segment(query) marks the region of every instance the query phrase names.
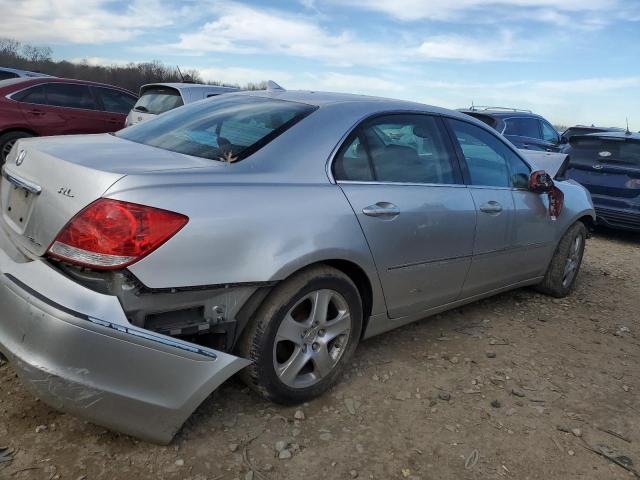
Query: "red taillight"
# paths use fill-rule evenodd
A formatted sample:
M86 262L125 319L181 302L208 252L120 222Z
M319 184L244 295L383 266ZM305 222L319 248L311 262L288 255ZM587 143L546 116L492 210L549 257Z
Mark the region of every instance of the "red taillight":
M99 199L78 213L60 232L48 250L50 256L75 264L100 269L119 269L136 262L160 246L179 231L188 221L188 217L180 214L137 204L108 199Z

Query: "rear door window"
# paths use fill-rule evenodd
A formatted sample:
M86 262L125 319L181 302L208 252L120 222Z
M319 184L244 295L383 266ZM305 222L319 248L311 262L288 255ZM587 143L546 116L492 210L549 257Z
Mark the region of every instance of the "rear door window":
M505 125L505 129L503 133L505 135L522 136L532 138L541 138L539 123L537 119L526 117L516 117L512 118L504 119Z
M89 88L87 85L60 83L51 83L45 85L46 97L46 103L52 106L93 110L97 110L97 106Z
M135 103L134 110L144 113L156 114L160 114L184 105L184 103L179 91L170 87L151 87L144 89L138 101Z
M99 95L104 110L113 113L128 114L135 104L137 100L135 96L118 90L100 87L93 87L95 92Z
M403 115L387 115L365 122L357 131L357 135L345 145L335 161L334 174L338 180L391 182L398 183L458 184L454 168L455 156L438 119L428 115L401 114Z

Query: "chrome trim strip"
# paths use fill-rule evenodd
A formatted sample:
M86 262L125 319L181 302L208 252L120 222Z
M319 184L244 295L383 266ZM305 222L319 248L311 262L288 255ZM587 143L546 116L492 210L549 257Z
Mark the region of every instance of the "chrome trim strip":
M466 188L469 186L462 184L443 184L429 183L407 182L374 181L361 181L343 180L339 180L335 183L339 184L352 185L399 185L403 186L440 187L449 187L462 188Z
M3 167L2 172L2 177L15 186L23 189L35 195L39 195L42 191L42 187L36 184L20 178L7 172L6 167Z

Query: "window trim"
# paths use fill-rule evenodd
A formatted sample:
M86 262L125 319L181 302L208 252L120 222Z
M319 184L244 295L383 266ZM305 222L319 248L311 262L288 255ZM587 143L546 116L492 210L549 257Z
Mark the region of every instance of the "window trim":
M520 159L529 169L531 174L534 170L533 167L519 151L504 141L500 134L493 129L485 125L481 125L456 117L448 115L442 115L443 122L448 132L451 142L453 142L462 171L465 185L469 187L487 189L496 189L516 191L529 191L528 189L511 186L505 187L482 185L473 185L466 158L456 137L449 120L455 120L480 128L493 136ZM512 175L512 170L508 160L506 163L510 176Z
M325 167L328 178L332 184L351 184L384 185L427 186L455 186L466 187L464 176L457 152L449 134L447 126L443 120L444 116L439 113L425 111L407 110L389 110L365 115L356 121L342 137L334 148L330 154ZM436 183L402 182L378 181L379 180L367 181L341 180L336 179L333 172L333 168L338 157L345 145L358 135L360 128L366 123L382 117L394 116L395 115L407 115L426 116L433 117L439 129L447 148L454 154L450 161L454 176L458 182L452 184ZM369 158L368 146L366 146Z

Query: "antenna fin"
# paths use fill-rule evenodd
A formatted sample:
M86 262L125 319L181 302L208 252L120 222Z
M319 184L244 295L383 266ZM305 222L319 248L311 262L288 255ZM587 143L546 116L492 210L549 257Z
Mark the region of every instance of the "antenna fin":
M273 80L268 80L267 82L267 86L266 90L269 92L276 92L287 91Z

